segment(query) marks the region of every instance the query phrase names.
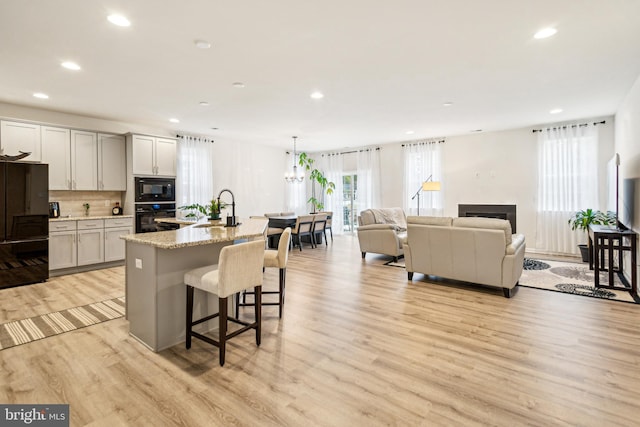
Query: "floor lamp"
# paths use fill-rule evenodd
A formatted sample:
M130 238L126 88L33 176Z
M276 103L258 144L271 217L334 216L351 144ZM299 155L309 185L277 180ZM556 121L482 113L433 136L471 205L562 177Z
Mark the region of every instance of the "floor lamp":
M417 206L417 214L419 217L420 201L420 195L422 191L440 191L441 187L440 181L433 181L432 176L434 175L430 175L422 184L412 198L412 200L418 197Z

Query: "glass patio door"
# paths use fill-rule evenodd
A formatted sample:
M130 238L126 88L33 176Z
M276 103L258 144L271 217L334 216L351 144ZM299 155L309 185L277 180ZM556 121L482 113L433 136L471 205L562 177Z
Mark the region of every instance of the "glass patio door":
M351 232L355 231L358 225L357 220L357 214L360 210L357 198L357 174L345 174L343 177L343 200L344 204L343 221L343 232Z

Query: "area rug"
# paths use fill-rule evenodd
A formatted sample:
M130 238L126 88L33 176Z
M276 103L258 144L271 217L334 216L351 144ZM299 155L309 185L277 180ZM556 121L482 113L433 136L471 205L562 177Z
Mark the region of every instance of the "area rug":
M529 259L525 258L523 272L519 282L520 286L598 298L638 304L640 300L637 295L633 296L629 291L612 290L604 288L594 288L594 272L588 268L588 264L558 261ZM608 272L600 272L600 283L604 285L608 284ZM614 277L616 286L623 286L616 274Z
M0 350L16 346L100 323L122 317L125 311L125 297L120 297L43 315L5 323L0 325Z
M636 294L635 298L629 291L612 290L594 287L594 272L588 268L588 264L524 258L524 270L519 282L520 286L545 290L599 298L624 302L640 304L640 299ZM405 268L404 258L396 262L392 260L383 264L386 266ZM600 272L600 284L608 284L608 273ZM622 285L616 275L616 286Z

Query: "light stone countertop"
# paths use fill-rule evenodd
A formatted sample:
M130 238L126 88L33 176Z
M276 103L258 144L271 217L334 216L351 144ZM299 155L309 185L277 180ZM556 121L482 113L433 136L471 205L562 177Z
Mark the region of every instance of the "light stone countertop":
M268 223L268 219L240 219L240 225L236 227L223 227L222 222L214 221L214 224L208 222L200 223L174 230L146 233L140 233L121 236L120 238L129 242L153 246L160 249L176 249L186 247L233 241L236 240L263 237Z
M67 221L93 220L106 219L130 218L133 218L133 215L116 215L94 216L86 216L72 216L68 217L50 218L49 219L50 222Z

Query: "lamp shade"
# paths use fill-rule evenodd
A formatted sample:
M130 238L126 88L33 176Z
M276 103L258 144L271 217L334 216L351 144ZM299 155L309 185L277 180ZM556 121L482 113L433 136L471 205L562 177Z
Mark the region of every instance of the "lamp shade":
M422 191L440 191L441 189L441 183L438 181L424 181L422 185Z

